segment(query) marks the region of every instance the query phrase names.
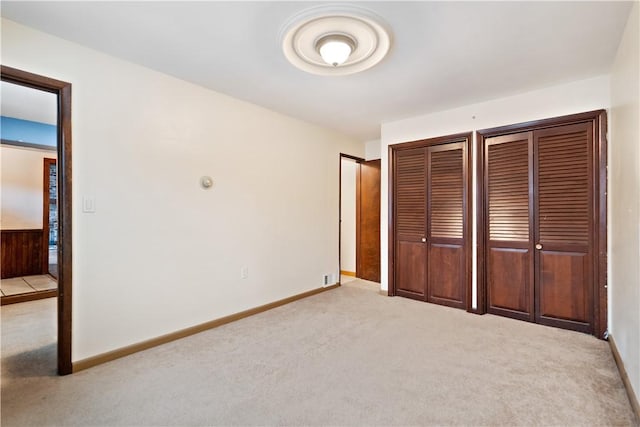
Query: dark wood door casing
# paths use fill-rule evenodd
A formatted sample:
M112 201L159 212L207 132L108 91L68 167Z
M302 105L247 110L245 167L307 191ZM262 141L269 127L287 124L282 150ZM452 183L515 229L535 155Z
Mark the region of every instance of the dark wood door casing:
M356 187L356 276L365 280L380 282L380 199L381 159L368 161L361 161L357 170Z
M393 145L389 146L389 295L396 295L456 307L470 309L471 282L470 219L471 207L470 154L471 133L466 133Z
M73 370L71 349L72 343L72 227L72 154L71 131L72 127L71 118L71 84L65 82L2 65L0 69L1 80L7 82L53 93L58 96L57 151L58 179L58 236L59 240L58 249L59 276L58 281L58 344L57 348L58 374L63 375L70 374Z
M478 193L485 197L478 197L478 313L489 312L593 334L602 338L607 326L606 271L606 115L603 110L478 131ZM509 204L491 197L492 182L495 189L514 188L511 198L520 197L520 205L524 204L524 187L528 187L527 216L517 207L513 212L503 211ZM514 224L521 225L505 232L511 240L507 246L499 222L500 215L516 214ZM521 287L511 287L510 292L502 292L497 282L509 280L513 283L517 274ZM511 182L499 164L510 163ZM501 144L514 144L502 154L497 148ZM524 150L517 145L527 145L527 161L523 162ZM515 173L515 169L526 167L528 173ZM511 259L502 255L510 252ZM520 259L512 253L520 253Z

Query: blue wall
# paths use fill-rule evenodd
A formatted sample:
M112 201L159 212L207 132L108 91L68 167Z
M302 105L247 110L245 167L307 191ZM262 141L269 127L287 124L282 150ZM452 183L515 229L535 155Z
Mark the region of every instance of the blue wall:
M1 116L0 129L0 136L2 140L18 141L28 143L55 147L57 144L57 126L32 121L24 120Z

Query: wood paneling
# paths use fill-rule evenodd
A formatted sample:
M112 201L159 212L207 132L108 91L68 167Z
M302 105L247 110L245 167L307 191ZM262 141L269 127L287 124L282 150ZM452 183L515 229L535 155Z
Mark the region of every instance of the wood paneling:
M43 268L42 248L43 236L43 229L34 229L32 230L2 230L1 235L1 256L2 260L1 265L2 270L1 275L2 279L8 278L42 274Z
M360 162L357 183L358 188L357 193L357 201L358 205L357 214L357 244L356 269L357 277L374 282L380 282L380 194L381 160L376 160Z

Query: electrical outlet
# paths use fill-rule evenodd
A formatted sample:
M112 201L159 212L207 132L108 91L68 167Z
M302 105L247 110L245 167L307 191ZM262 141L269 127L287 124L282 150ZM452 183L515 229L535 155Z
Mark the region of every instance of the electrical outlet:
M248 267L244 266L245 267L241 267L240 274L240 278L243 279L247 279L248 277L249 272Z
M95 213L96 209L96 207L95 198L90 196L84 196L83 199L83 212L86 213Z

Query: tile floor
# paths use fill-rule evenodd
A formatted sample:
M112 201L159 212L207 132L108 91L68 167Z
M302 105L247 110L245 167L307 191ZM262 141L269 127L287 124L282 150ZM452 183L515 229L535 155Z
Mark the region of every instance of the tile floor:
M2 296L16 295L33 292L53 289L57 289L57 281L49 275L32 275L34 276L29 276L14 278L0 280L0 292Z

